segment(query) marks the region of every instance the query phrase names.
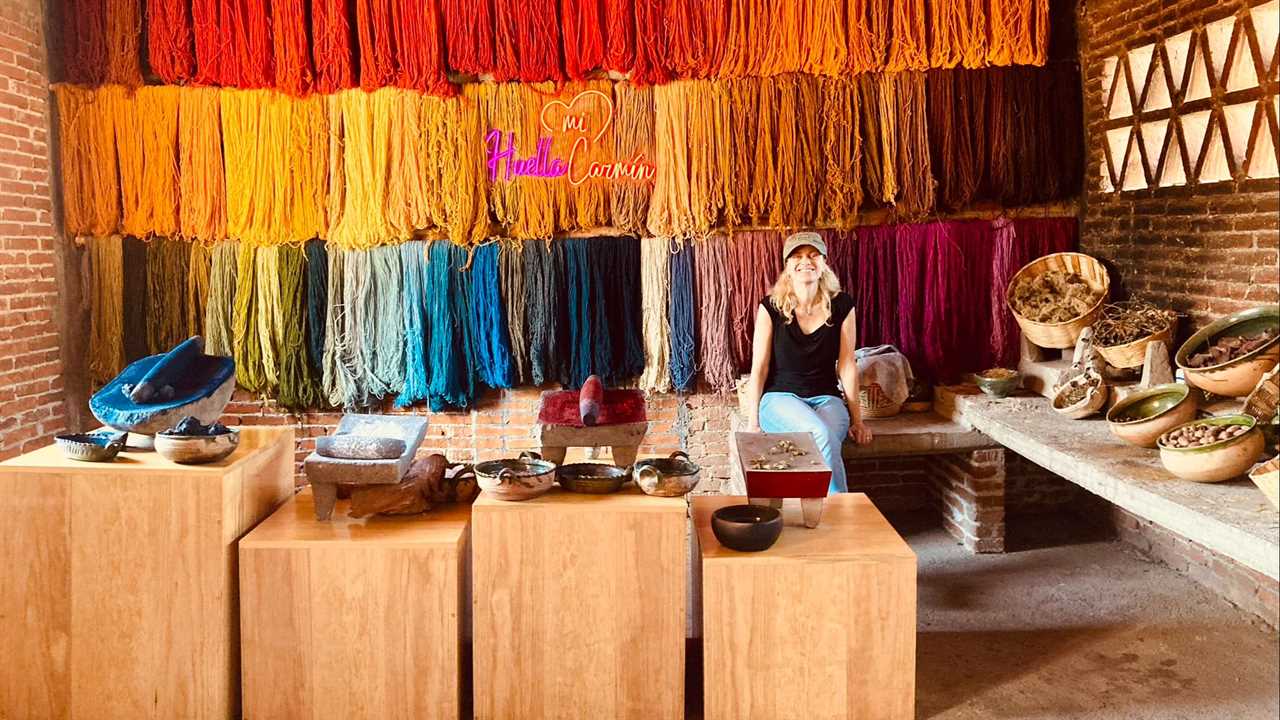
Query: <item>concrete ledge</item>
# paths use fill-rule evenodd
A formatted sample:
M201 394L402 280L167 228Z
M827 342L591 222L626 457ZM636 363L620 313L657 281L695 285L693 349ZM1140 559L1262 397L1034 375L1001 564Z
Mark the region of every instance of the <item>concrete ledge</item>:
M1074 421L1057 416L1043 397L1017 397L994 401L970 386L939 388L935 409L961 425L974 429L1027 459L1132 513L1273 579L1280 579L1280 517L1253 484L1247 480L1208 484L1177 480L1164 471L1156 451L1123 444L1111 435L1105 421L1099 417Z
M980 432L932 412L919 413L904 413L885 419L867 419L866 423L874 435L873 441L868 445L860 446L850 441L845 442L842 451L843 458L850 459L954 453L999 446Z

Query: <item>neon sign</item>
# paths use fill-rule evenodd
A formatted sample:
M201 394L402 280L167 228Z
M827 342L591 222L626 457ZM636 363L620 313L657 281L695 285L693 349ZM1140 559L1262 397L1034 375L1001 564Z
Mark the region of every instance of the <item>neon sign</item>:
M510 181L520 177L549 178L567 177L570 185L576 186L592 178L633 180L640 182L652 181L657 167L640 152L627 159L604 163L596 161L587 162L579 153L584 153L602 138L612 124L614 107L611 98L605 93L595 90L587 90L580 93L567 103L557 99L545 103L539 115L539 126L550 135L538 137L532 155L522 157L518 154L516 133L493 129L486 135L487 163L491 181ZM586 114L573 112L574 107L584 98L600 98L608 109L605 121L593 136ZM553 156L552 147L555 142L557 130L548 122L548 112L555 108L563 108L566 113L557 132L567 135L575 135L568 157Z

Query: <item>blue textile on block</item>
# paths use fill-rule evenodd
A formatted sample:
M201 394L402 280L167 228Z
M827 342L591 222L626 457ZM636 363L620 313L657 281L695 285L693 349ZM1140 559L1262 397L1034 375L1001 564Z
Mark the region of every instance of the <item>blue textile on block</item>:
M159 402L158 396L166 386L173 386L176 393L176 387L187 375L191 366L203 355L204 345L202 336L193 336L177 345L167 353L159 356L159 360L154 363L128 394L135 403L149 405Z
M235 363L232 358L206 355L197 356L186 373L173 382L175 393L173 398L162 402L141 404L133 402L122 389L125 384L134 385L139 383L148 372L168 354L144 357L131 364L90 398L90 408L95 418L106 425L122 429L137 426L160 414L212 396L216 390L235 374Z

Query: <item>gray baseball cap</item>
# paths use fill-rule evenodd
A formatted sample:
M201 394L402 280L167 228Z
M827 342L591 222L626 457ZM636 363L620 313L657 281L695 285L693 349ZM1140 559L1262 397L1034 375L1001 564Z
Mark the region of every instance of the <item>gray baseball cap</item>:
M819 233L810 231L792 233L786 240L783 247L782 256L784 263L794 251L801 246L808 245L814 247L825 257L827 256L827 247L823 238Z

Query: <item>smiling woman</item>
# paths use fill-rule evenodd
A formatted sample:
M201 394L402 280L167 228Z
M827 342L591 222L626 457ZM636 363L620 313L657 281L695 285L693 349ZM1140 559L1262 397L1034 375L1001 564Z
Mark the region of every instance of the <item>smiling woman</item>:
M762 300L756 314L750 379L745 389L749 407L748 428L772 432L811 432L832 473L829 493L847 492L847 481L840 449L847 434L863 445L871 440L871 433L862 422L855 357L856 324L852 297L840 290L839 281L826 262L827 245L820 234L802 231L787 238L783 248L784 268L770 294Z

